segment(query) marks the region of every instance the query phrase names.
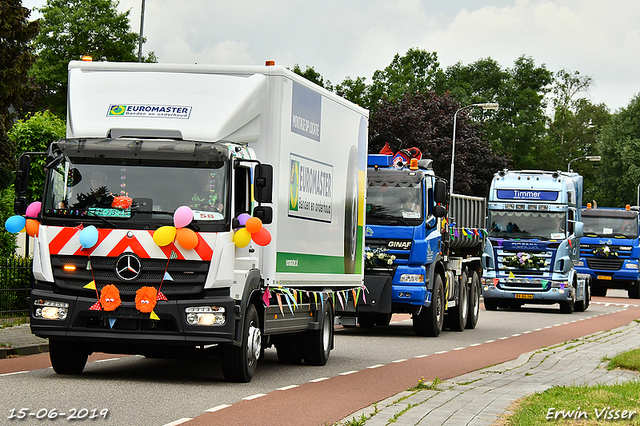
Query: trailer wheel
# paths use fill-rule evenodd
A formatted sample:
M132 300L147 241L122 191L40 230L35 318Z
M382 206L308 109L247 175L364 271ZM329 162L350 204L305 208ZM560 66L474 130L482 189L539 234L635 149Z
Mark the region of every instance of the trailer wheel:
M469 313L467 318L466 329L475 329L479 318L480 304L480 294L481 292L479 275L477 271L472 271L472 277L471 282L469 285Z
M227 345L223 348L221 361L223 374L227 381L245 383L250 382L256 370L261 351L262 341L262 335L259 323L259 318L255 307L252 303L246 310L244 321L242 341L241 346Z
M469 307L467 282L468 278L468 274L465 269L460 278L459 287L459 297L456 306L450 309L445 316L445 323L447 327L454 331L464 331L467 322Z
M431 304L428 308L423 308L418 315L413 315L413 328L416 335L421 336L437 337L442 330L444 321L444 305L445 305L443 284L441 275L436 274L433 289Z
M357 319L358 317L358 323L361 328L373 328L376 324L376 314L372 313L359 313Z
M485 310L490 311L495 311L498 309L498 305L499 305L498 301L494 299L488 299L484 298L483 302L484 304Z
M78 374L82 373L87 361L89 353L83 346L77 343L64 341L53 338L49 338L49 350L50 360L54 371L58 374Z
M320 324L319 330L306 331L303 337L305 339L304 352L304 358L306 365L323 366L328 361L333 344L334 316L333 310L331 305L328 301L324 303L324 308L322 314L319 318Z
M352 275L355 271L357 252L358 209L358 150L356 146L352 146L349 155L347 165L348 166L346 180L345 208L344 225L344 259L345 273Z
M298 336L289 336L285 337L279 337L275 344L276 349L279 362L286 364L298 365L302 363L303 357L301 346L301 342Z

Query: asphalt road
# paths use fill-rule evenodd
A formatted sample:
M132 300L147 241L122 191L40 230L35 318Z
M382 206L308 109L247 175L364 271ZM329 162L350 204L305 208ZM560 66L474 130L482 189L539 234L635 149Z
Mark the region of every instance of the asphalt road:
M60 414L56 423L66 423L70 413L87 410L86 420L93 415L92 424L163 425L183 423L190 426L202 424L249 425L253 424L314 425L331 424L372 403L416 385L419 379L432 380L436 377L442 380L516 357L525 352L609 328L616 322L627 323L640 316L640 302L626 298L626 292L611 293L609 298L594 298L587 312L562 315L557 306L526 306L517 311L481 311L477 329L460 332L445 331L437 338L423 338L414 336L410 320L398 315L389 327L369 329L336 329L336 345L326 366L318 367L283 365L277 361L275 350L269 348L252 381L245 385L224 382L218 360L152 360L139 357L114 357L102 354L91 359L104 358L89 363L81 376L58 376L48 366L48 357L45 353L13 360L0 360L0 364L11 362L16 365L12 372L0 375L0 408L0 424L44 424L36 415L55 410ZM8 420L11 411L26 408L35 414L24 420ZM99 413L109 411L105 419Z

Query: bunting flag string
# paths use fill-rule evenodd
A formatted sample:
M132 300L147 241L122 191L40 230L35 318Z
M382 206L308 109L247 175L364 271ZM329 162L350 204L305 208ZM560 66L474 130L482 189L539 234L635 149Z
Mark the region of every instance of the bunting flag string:
M359 286L347 289L323 291L303 290L279 286L275 287L266 286L263 291L262 300L264 306L268 308L277 301L280 310L283 316L285 302L293 315L299 307L306 303L314 305L316 310L320 308L324 310L324 304L325 298L330 298L335 307L338 301L344 310L350 301L353 302L354 309L360 300L367 304L366 295L369 291L364 284ZM306 296L306 302L303 297Z

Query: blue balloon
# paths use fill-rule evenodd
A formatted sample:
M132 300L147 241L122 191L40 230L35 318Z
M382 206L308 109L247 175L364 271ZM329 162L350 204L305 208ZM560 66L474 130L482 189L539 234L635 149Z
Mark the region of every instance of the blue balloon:
M81 244L83 249L90 248L94 246L97 242L99 236L97 228L92 225L87 227L86 227L81 230L79 236L79 240Z
M15 215L8 218L5 222L5 228L8 232L13 233L18 233L24 229L26 224L26 218L19 215Z

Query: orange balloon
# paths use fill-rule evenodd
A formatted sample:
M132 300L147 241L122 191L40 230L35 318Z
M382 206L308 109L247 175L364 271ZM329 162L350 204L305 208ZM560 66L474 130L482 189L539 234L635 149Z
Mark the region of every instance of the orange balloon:
M246 230L253 234L259 231L262 227L262 223L260 219L256 217L250 217L246 222L245 226Z
M39 232L39 225L40 225L38 221L34 219L27 219L25 228L29 236L33 237L37 237Z
M179 244L184 248L188 250L194 249L198 243L198 237L196 233L192 230L188 228L178 228L176 238Z
M252 239L257 245L264 246L268 245L271 241L271 237L272 238L270 233L266 228L262 227L258 232L251 234Z

